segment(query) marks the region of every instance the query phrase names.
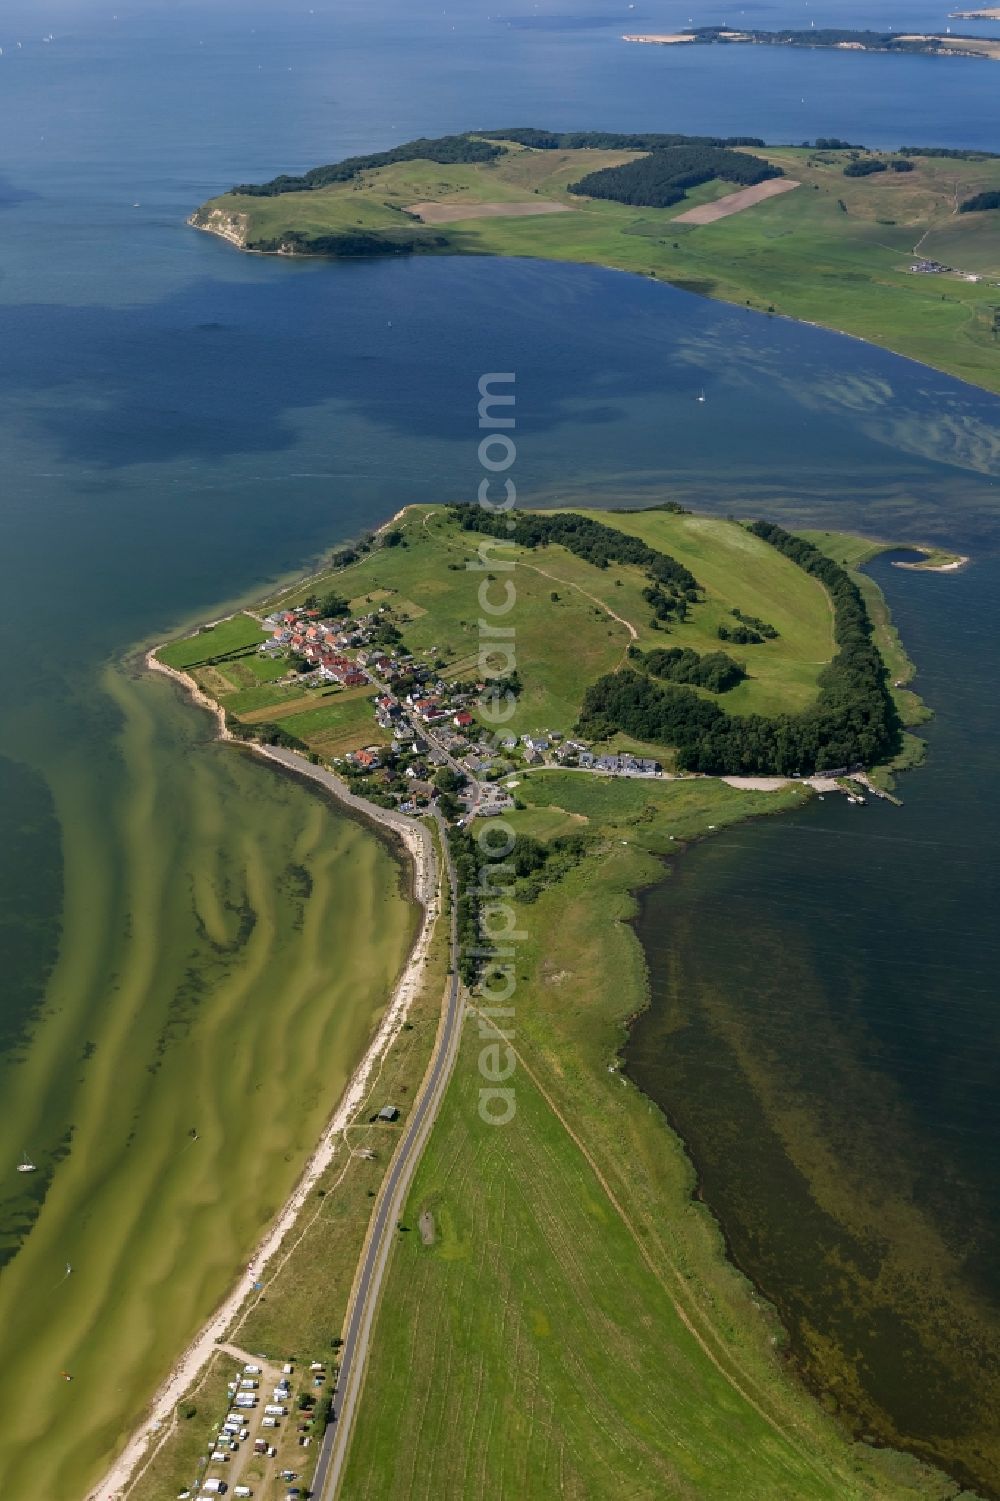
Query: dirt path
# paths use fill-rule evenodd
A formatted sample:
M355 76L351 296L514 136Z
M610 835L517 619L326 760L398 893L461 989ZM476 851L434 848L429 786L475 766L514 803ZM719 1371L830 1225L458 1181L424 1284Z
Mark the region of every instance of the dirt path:
M611 618L626 628L630 638L630 645L638 640L638 631L628 620L618 614L603 600L587 591L580 585L572 581L553 574L548 571L519 559L516 566L526 568L566 587L574 589L600 608ZM627 658L628 647L617 665L620 667Z
M537 565L530 564L523 558L517 558L516 567L525 568L564 586L575 590L580 593L626 629L630 638L630 644L638 640L638 631L629 621L615 612L605 601L594 595L575 582L553 574ZM422 525L425 529L428 523L437 512L431 511L423 519ZM446 546L457 551L453 544L446 542ZM626 660L627 648L621 660Z

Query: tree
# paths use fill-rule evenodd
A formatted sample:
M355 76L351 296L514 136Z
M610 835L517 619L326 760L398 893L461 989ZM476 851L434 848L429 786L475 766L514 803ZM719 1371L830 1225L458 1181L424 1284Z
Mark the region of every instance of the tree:
M327 618L335 618L349 614L349 602L337 593L330 593L316 606L319 610L322 617Z

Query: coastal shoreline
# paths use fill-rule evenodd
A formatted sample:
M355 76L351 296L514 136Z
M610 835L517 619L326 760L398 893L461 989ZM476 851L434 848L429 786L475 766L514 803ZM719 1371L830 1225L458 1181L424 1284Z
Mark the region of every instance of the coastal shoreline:
M648 272L600 260L560 259L526 255L513 255L497 252L495 259L521 261L547 266L553 263L578 266L583 269L593 267L646 281L652 281L699 299L741 309L765 318L775 318L855 341L869 348L881 351L924 370L932 370L980 393L995 394L991 388L930 360L918 358L871 337L799 314L750 306L744 307L737 298L693 290L659 271ZM199 224L192 215L186 222L199 232L222 240L244 254L292 260L320 260L336 264L337 256L291 251L264 251L247 246L234 234L208 224ZM435 249L422 252L427 255L463 257L463 251ZM375 261L385 259L384 255L374 254L356 259Z
M277 1255L320 1178L334 1160L341 1136L367 1095L369 1083L407 1017L420 986L439 912L439 864L431 831L421 824L354 796L330 773L292 752L255 744L250 749L271 765L315 783L341 803L346 811L387 830L395 843L402 846L411 869L413 897L423 912L414 942L375 1031L291 1193L258 1244L246 1268L228 1294L190 1342L154 1394L124 1447L98 1482L87 1491L86 1501L123 1501L170 1431L169 1422L176 1404L204 1372L266 1268ZM159 662L152 646L143 657L147 668L171 678L197 706L214 716L217 742L237 743L226 725L224 711L188 674Z
M340 806L405 845L413 872L413 893L424 910L423 922L384 1017L293 1192L260 1243L245 1273L175 1363L127 1444L102 1481L88 1494L87 1501L123 1500L133 1494L146 1469L171 1434L170 1419L178 1403L203 1374L214 1354L219 1350L266 1267L279 1252L316 1183L334 1157L341 1133L365 1095L371 1074L384 1057L417 992L436 916L437 863L430 831L420 823L354 795L334 773L289 749L239 740L227 727L225 710L190 674L159 661L154 645L142 657L147 669L171 678L193 704L213 715L217 740L239 745L270 763L276 770L303 777L335 798ZM844 781L819 775L801 779L733 775L717 778L736 790L777 793L797 784L813 793L853 795ZM641 953L646 1003L650 978L648 957L633 926L633 938ZM722 1257L741 1270L729 1252L724 1227L716 1220ZM382 535L405 515L405 506L376 529L375 536ZM684 1139L667 1120L667 1125L697 1172ZM638 903L642 887L630 891L631 901ZM281 590L282 595L300 586L302 580Z

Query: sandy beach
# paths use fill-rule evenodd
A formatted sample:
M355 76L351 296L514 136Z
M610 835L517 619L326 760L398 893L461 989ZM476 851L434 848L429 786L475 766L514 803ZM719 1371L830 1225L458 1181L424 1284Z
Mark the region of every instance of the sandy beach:
M970 561L969 556L959 556L947 563L935 564L926 561L917 563L908 561L894 560L892 566L902 569L913 571L941 573L951 573L956 572L967 566Z
M264 1236L229 1294L191 1341L153 1397L140 1424L102 1479L88 1492L87 1501L123 1501L162 1440L166 1438L173 1409L187 1390L196 1382L227 1335L248 1296L278 1252L317 1183L334 1158L342 1134L365 1099L370 1082L418 993L439 906L439 874L436 850L430 830L422 824L353 796L333 774L306 761L294 752L266 746L252 746L262 757L322 785L344 804L389 829L403 843L412 862L414 896L424 912L415 942L373 1039L357 1067L295 1189ZM219 738L231 740L223 710L188 675L156 661L153 648L145 657L146 666L175 680L196 703L215 717Z

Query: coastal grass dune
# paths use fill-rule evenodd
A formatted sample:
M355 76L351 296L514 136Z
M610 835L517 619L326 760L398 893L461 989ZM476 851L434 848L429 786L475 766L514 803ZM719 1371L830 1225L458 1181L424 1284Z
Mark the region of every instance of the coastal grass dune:
M0 1434L4 1501L77 1501L135 1423L185 1337L211 1313L288 1194L371 1035L413 938L415 911L401 892L399 866L386 844L285 776L228 747L209 745L210 722L181 704L172 685L108 674L108 713L121 727L107 747L117 789L100 819L94 798L62 808L67 879L64 953L73 958L55 971L31 1056L4 1080L3 1150L8 1161L29 1147L44 1171L53 1145L65 1137L70 1145L27 1237L0 1282L0 1401L19 1417Z

